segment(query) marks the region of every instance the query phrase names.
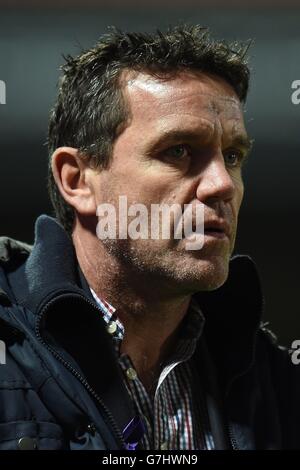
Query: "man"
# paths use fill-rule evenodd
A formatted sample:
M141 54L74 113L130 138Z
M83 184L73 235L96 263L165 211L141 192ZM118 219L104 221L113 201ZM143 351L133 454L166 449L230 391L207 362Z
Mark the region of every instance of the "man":
M243 196L242 168L252 146L244 125L243 106L247 95L249 75L244 48L212 40L204 28L180 26L163 33L150 34L114 32L102 38L96 46L75 58L68 57L64 67L57 100L49 119L49 188L57 219L41 215L36 224L36 238L33 248L7 238L2 239L0 285L3 290L0 310L1 338L6 346L6 364L0 367L0 449L266 449L299 448L299 371L292 364L288 353L277 346L272 336L261 326L262 296L256 270L250 258L241 256L231 257L234 247L238 215ZM193 226L197 203L203 207L204 224L203 245L199 250L187 250L188 237L125 237L99 237L99 210L105 203L117 208L120 196L125 196L128 206L138 204L151 212L151 204L192 208ZM171 229L176 225L175 218L170 220Z

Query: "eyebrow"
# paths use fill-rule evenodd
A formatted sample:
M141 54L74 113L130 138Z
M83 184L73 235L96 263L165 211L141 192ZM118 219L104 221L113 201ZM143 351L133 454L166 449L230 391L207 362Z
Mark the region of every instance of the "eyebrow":
M200 131L192 130L175 130L171 129L163 132L158 138L148 144L152 150L155 150L163 145L166 145L173 142L186 140L193 141L199 140L199 138L205 139L205 137L207 141L208 137L207 130Z
M158 140L150 144L151 150L155 150L162 146L172 142L180 141L185 140L195 141L201 139L208 140L209 136L206 129L202 131L190 130L171 130L164 132L159 136ZM233 135L230 141L230 145L228 147L232 146L236 146L242 148L248 155L253 147L254 139L250 138L247 134L242 133Z
M241 147L245 150L248 155L252 149L254 143L254 139L250 138L247 134L239 134L232 137L231 145Z

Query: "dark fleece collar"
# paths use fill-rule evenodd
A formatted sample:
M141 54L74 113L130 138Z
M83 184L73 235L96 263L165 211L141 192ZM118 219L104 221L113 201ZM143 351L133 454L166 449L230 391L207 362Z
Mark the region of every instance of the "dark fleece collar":
M84 292L86 296L93 300L87 283L79 267L72 241L63 228L56 220L43 214L37 219L35 229L35 242L32 249L27 245L5 238L0 239L0 262L4 269L7 281L15 301L35 313L39 312L47 301L58 292ZM200 305L205 317L205 334L209 347L216 361L222 369L224 362L236 365L234 372L246 367L253 359L255 338L261 321L263 310L263 299L259 277L254 263L249 256L241 255L236 255L230 261L228 278L222 286L214 291L197 293L194 297Z

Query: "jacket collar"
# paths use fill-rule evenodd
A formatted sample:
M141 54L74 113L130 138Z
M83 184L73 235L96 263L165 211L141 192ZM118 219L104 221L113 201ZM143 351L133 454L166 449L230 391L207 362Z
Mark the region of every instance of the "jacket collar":
M38 313L43 306L44 302L54 293L58 291L70 291L77 290L81 283L81 277L79 271L74 248L71 239L60 224L54 219L45 215L41 215L37 220L35 226L35 240L34 245L25 263L24 262L13 271L8 272L8 278L16 301L33 312Z
M264 302L260 280L255 263L249 256L237 255L230 260L229 273L227 280L222 286L214 291L197 293L196 297L204 313L206 321L205 328L205 335L207 347L219 372L219 378L228 386L235 377L246 372L253 362L255 355L255 345L258 331L261 324L264 308Z
M259 327L263 311L263 299L260 282L255 264L249 256L237 255L230 260L228 279L221 287L213 291L199 293L194 296L203 311L206 321L204 331L209 349L218 367L227 376L237 374L248 366L253 358L256 333ZM19 265L8 271L8 280L16 301L37 314L49 299L55 296L59 292L71 292L83 294L93 300L87 283L78 265L74 248L71 240L61 225L54 219L44 214L37 219L35 229L35 242L32 250L24 263L24 256L28 246L22 244ZM6 252L12 255L18 251L15 242L7 243ZM2 261L5 260L5 250L2 250Z

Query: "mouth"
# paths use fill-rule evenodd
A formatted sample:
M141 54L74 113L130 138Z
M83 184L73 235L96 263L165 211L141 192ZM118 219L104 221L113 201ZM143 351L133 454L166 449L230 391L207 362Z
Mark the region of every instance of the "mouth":
M227 237L226 233L222 229L216 228L209 228L204 230L204 234L205 236L217 238L222 239Z
M226 221L218 220L213 220L205 222L204 227L204 235L208 237L214 237L212 238L222 239L229 238L230 228L229 230L229 226Z
M193 236L196 234L201 237L202 235L204 244L210 243L221 242L226 242L230 241L231 237L231 232L232 230L231 225L228 221L223 218L212 217L212 218L204 220L204 227L202 227L202 231L197 230L197 226L194 222L192 226Z

